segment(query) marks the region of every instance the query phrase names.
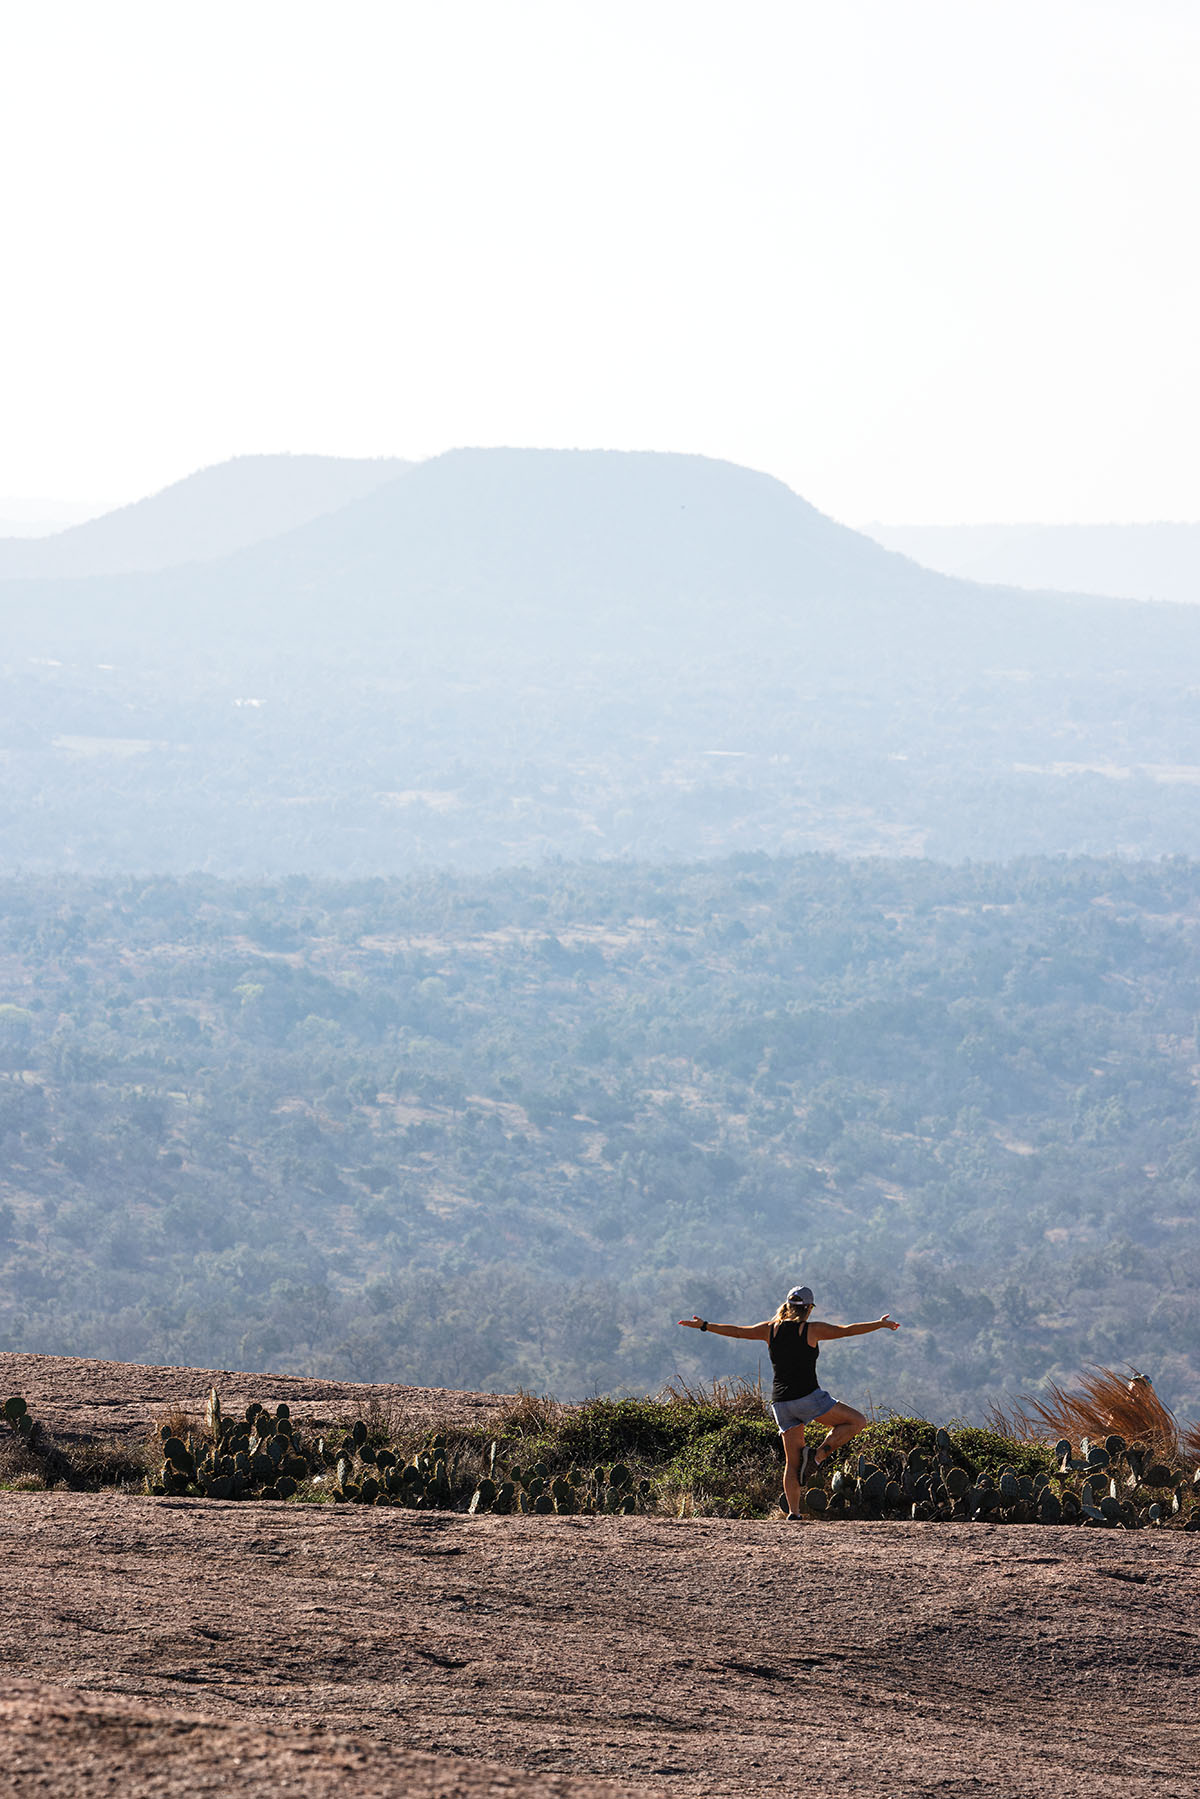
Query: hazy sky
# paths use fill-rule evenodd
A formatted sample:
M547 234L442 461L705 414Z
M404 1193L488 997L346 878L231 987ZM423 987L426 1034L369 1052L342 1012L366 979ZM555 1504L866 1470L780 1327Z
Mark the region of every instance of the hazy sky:
M766 469L847 522L1198 519L1200 7L1196 0L712 0L361 0L164 4L162 0L6 0L0 7L0 153L5 278L0 286L0 494L132 498L224 456L257 449L421 456L461 444L593 445L702 451Z

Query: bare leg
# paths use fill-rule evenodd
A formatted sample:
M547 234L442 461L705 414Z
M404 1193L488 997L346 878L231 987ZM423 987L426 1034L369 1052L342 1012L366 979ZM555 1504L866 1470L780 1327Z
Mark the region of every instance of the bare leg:
M816 1421L828 1427L829 1433L814 1457L816 1466L824 1465L839 1450L864 1428L867 1422L865 1416L852 1407L840 1403L831 1408Z
M784 1492L790 1514L799 1514L801 1506L801 1492L799 1470L805 1443L805 1427L802 1423L781 1434L785 1453Z

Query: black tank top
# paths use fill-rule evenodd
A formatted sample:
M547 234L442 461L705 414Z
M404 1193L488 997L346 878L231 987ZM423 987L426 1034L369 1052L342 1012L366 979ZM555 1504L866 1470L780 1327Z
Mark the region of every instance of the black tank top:
M808 1323L801 1324L795 1320L786 1320L772 1327L768 1343L769 1352L774 1372L771 1400L776 1403L803 1398L817 1389L816 1365L820 1345L808 1341Z

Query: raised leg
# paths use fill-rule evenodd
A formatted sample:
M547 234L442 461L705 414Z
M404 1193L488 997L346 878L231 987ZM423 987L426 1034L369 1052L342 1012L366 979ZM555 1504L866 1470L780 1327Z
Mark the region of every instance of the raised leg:
M852 1407L839 1403L815 1420L828 1428L829 1433L814 1456L815 1465L821 1466L866 1426L867 1421L864 1415Z

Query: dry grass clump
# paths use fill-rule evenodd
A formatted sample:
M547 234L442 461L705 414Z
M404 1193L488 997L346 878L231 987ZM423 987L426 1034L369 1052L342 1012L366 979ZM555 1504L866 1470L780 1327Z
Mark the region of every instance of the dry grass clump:
M191 1413L178 1408L155 1421L152 1429L151 1442L160 1442L164 1433L184 1441L189 1433L195 1433L199 1427L199 1414Z
M72 1461L59 1447L39 1421L29 1421L27 1410L24 1419L29 1425L28 1430L0 1430L0 1485L14 1491L30 1491L47 1489L60 1484L75 1485L75 1470Z
M338 1426L314 1416L308 1416L301 1420L305 1430L319 1436L329 1434L339 1427L349 1430L355 1421L365 1424L370 1442L394 1443L415 1432L420 1433L422 1427L415 1426L411 1416L401 1403L372 1394L366 1403L360 1402L349 1416L349 1421L339 1418Z
M539 1396L519 1388L515 1399L489 1429L489 1434L497 1438L518 1437L541 1437L556 1432L573 1408L549 1395Z
M32 1480L44 1487L43 1458L39 1453L22 1440L15 1438L0 1440L0 1487L12 1490L28 1490L26 1483Z
M71 1486L91 1490L113 1488L140 1487L151 1470L161 1459L161 1441L156 1437L146 1444L136 1444L122 1438L97 1438L73 1444L66 1459L69 1463L68 1481Z
M1148 1377L1131 1368L1124 1373L1096 1366L1080 1377L1080 1389L1070 1392L1051 1382L1047 1400L1025 1397L1011 1407L991 1406L988 1420L1005 1435L1028 1442L1062 1436L1076 1445L1082 1437L1100 1440L1113 1433L1131 1443L1145 1444L1164 1460L1177 1460L1181 1447L1178 1420L1155 1391ZM1194 1427L1183 1440L1183 1449L1190 1454L1200 1454L1200 1427Z
M1048 1431L1045 1422L1029 1413L1033 1403L1028 1397L1015 1402L989 1401L985 1411L986 1427L1000 1435L1020 1443L1045 1443L1048 1439Z
M678 1376L663 1388L658 1396L660 1403L691 1410L712 1409L725 1413L730 1420L747 1419L764 1419L767 1410L760 1377L752 1381L743 1375L692 1384Z

